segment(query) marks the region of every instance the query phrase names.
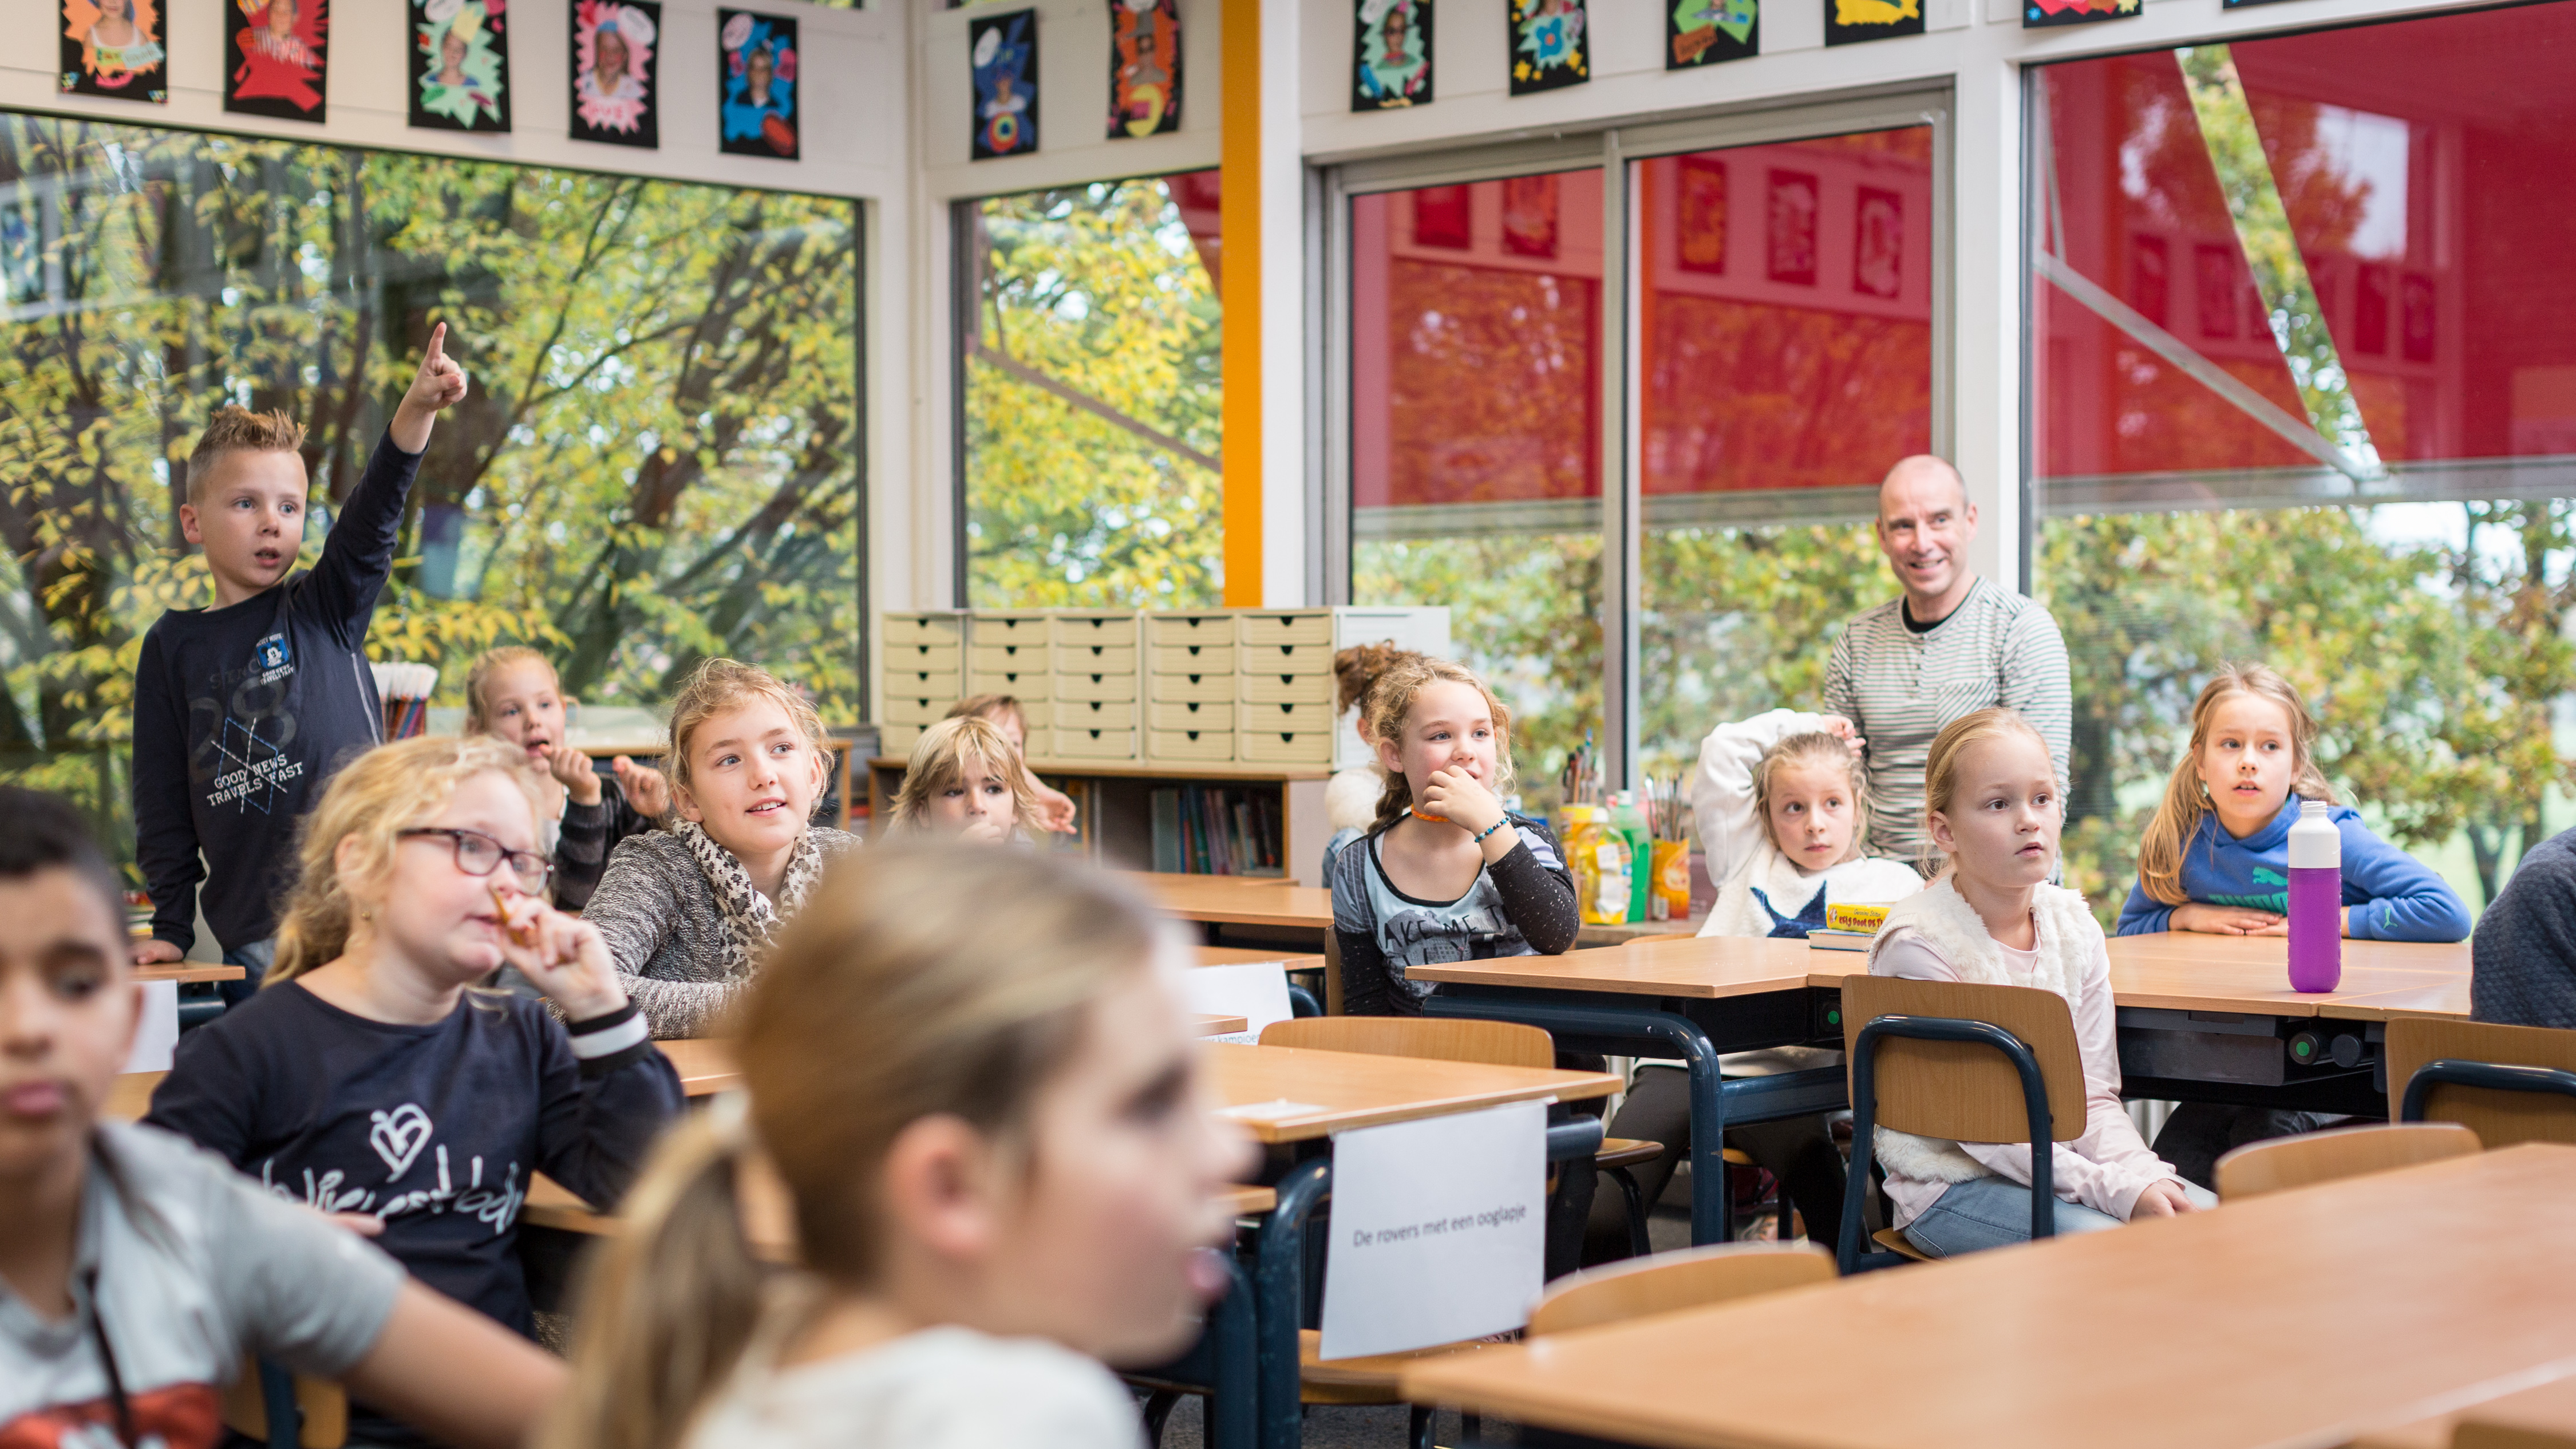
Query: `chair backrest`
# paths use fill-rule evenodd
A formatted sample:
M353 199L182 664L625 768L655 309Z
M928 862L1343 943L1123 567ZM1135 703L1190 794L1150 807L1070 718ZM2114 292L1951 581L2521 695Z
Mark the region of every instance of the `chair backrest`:
M2454 1122L2370 1125L2268 1140L2238 1147L2217 1160L2216 1185L2221 1199L2231 1200L2476 1153L2482 1149L2477 1133Z
M2032 1048L2047 1089L2054 1140L2067 1141L2082 1136L2088 1117L2080 1053L2067 1000L2045 989L1853 975L1842 982L1842 1014L1847 1052L1856 1054L1860 1030L1878 1017L1894 1015L1979 1021L1999 1027ZM1970 1143L2019 1143L2030 1139L2029 1114L2015 1067L2000 1051L1973 1043L1880 1038L1875 1052L1876 1123L1894 1130Z
M294 1377L294 1399L302 1421L297 1439L298 1449L340 1449L348 1436L348 1401L344 1390L337 1382L298 1375ZM272 1442L259 1362L256 1357L245 1356L241 1370L227 1391L221 1408L220 1421L235 1432L265 1444Z
M2401 1018L2388 1022L2385 1045L2390 1118L2399 1118L2407 1084L2429 1062L2448 1059L2576 1071L2576 1030L2512 1026L2447 1019ZM2471 1128L2486 1148L2495 1149L2530 1141L2576 1144L2576 1100L2548 1093L2480 1089L2453 1083L2433 1085L2421 1112L2424 1120L2455 1122Z
M1555 1056L1551 1035L1541 1028L1511 1023L1460 1018L1330 1015L1273 1022L1259 1037L1261 1045L1541 1068L1554 1067Z
M1633 1259L1570 1275L1553 1283L1532 1312L1526 1332L1530 1337L1702 1306L1835 1280L1834 1256L1818 1244L1730 1243Z
M1327 1016L1338 1017L1345 1015L1345 994L1341 971L1341 956L1336 932L1328 929L1324 934L1325 969L1323 973L1325 989L1324 1009Z

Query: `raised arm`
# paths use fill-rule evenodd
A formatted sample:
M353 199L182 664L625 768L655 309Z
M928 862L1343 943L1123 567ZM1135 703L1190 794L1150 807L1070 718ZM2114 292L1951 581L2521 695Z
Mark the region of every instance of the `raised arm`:
M176 962L194 942L197 886L205 874L192 814L184 700L172 692L158 633L147 633L139 656L132 709L131 791L138 863L153 905L152 941L137 947L137 959Z
M1742 721L1717 725L1703 740L1691 786L1691 806L1710 881L1722 888L1746 862L1759 857L1767 842L1767 829L1756 811L1752 774L1763 753L1788 735L1826 729L1828 716L1778 708Z

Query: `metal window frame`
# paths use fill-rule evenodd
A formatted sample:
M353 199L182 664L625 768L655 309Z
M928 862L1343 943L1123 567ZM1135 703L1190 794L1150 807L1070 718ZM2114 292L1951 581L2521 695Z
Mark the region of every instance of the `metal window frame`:
M1869 517L1868 489L1751 492L1703 501L1690 508L1649 508L1642 494L1642 390L1636 386L1639 289L1632 286L1642 231L1629 164L1662 156L1920 125L1933 127L1931 353L1932 449L1947 457L1955 437L1954 99L1947 78L1838 97L1609 121L1584 130L1350 161L1321 168L1310 245L1321 265L1310 357L1310 473L1321 500L1323 601L1350 603L1353 538L1352 482L1350 204L1357 196L1542 173L1598 169L1603 177L1604 260L1602 281L1603 493L1598 509L1603 546L1603 768L1614 788L1636 788L1640 769L1642 548L1647 527L1747 525L1828 517Z

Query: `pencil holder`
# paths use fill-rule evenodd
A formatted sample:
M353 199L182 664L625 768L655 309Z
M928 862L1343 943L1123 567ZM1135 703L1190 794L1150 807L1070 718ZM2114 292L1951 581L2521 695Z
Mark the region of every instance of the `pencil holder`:
M371 663L383 713L383 738L389 742L425 733L427 706L436 686L438 671L434 666L403 662Z

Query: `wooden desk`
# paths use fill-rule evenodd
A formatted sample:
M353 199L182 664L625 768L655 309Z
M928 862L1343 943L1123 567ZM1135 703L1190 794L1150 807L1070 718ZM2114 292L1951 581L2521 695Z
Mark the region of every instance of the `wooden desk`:
M613 1215L601 1213L544 1173L533 1174L521 1213L523 1223L598 1236L611 1236L620 1230L620 1221ZM792 1210L766 1188L754 1188L754 1202L756 1247L775 1261L790 1261L793 1255ZM1257 1216L1271 1211L1277 1201L1274 1189L1240 1184L1221 1193L1230 1217Z
M704 1096L740 1086L740 1073L731 1060L729 1043L710 1039L679 1039L655 1043L678 1071L686 1096ZM121 1073L114 1079L103 1113L112 1120L139 1120L149 1109L151 1095L167 1072L152 1071Z
M2347 940L2343 944L2341 981L2332 993L2299 993L2289 990L2285 938L2159 933L2111 938L2107 944L2114 995L2123 1006L2181 1010L2255 1012L2283 1016L2328 1014L2331 1008L2377 996L2440 989L2455 981L2464 988L2471 968L2467 943L2433 944Z
M1981 1254L1427 1362L1403 1376L1407 1397L1609 1440L1677 1449L2050 1449L2080 1443L2110 1449L2223 1449L2339 1445L2372 1426L2403 1422L2525 1384L2576 1359L2576 1315L2566 1311L2566 1284L2576 1281L2576 1233L2566 1232L2566 1204L2576 1196L2576 1147L2527 1146L2247 1200L2210 1212Z
M1394 1123L1537 1099L1577 1100L1604 1096L1622 1089L1622 1079L1610 1073L1574 1072L1256 1045L1212 1044L1205 1050L1220 1101L1229 1108L1286 1102L1302 1108L1286 1115L1228 1115L1259 1141L1273 1143L1319 1139L1339 1130Z
M1265 926L1324 931L1331 928L1333 917L1331 894L1327 889L1297 886L1265 878L1134 873L1131 877L1162 909L1181 919L1205 923Z
M133 969L133 979L138 982L194 983L236 981L246 979L246 968L215 963L185 961L177 963L138 966Z
M1406 974L1415 979L1453 984L1711 1000L1805 988L1820 956L1848 956L1865 968L1862 953L1817 952L1803 941L1717 937L1652 937L1612 950L1578 951L1556 956L1516 956L1411 967Z
M1237 1015L1201 1014L1195 1018L1194 1035L1203 1038L1242 1033L1248 1031L1248 1018Z
M2562 1440L2576 1440L2576 1377L2556 1377L2537 1386L2484 1399L2455 1411L2364 1433L2354 1440L2352 1449L2452 1449L2461 1425L2478 1425L2457 1443L2473 1446L2479 1437L2478 1427L2555 1434Z
M1265 963L1279 963L1287 972L1318 971L1324 969L1327 963L1324 955L1241 947L1223 947L1201 944L1196 946L1194 964L1200 967Z

